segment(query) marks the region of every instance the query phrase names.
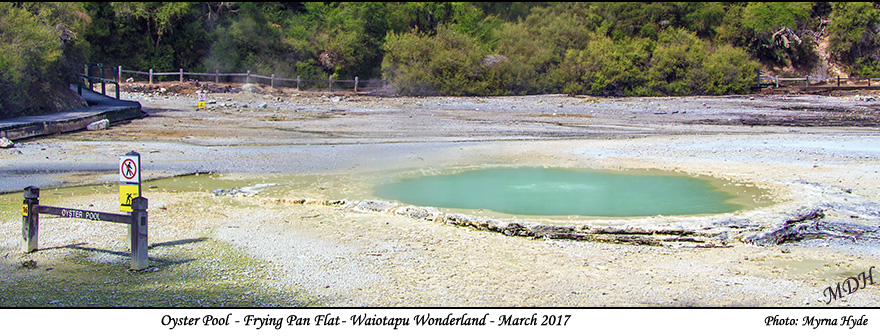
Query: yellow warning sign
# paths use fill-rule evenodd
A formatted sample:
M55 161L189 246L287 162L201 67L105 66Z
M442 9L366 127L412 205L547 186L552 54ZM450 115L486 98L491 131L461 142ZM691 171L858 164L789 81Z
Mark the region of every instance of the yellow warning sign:
M28 206L27 204L23 204L23 216L28 216Z
M119 184L119 191L120 211L125 212L132 212L131 204L133 199L139 197L140 185L138 184Z
M204 109L206 108L205 101L200 101L202 100L198 101L198 104L197 109Z

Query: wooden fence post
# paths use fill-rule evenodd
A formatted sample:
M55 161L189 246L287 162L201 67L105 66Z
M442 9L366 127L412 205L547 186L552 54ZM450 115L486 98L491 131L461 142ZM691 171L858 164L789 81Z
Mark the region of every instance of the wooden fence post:
M300 76L297 76L296 83L296 88L298 92L300 89Z
M808 87L809 87L809 78L808 74L805 78L805 86Z
M149 84L152 85L153 83L153 69L151 69L153 68L149 69Z
M868 87L872 86L871 85L871 78L869 78L871 77L867 78Z
M215 84L219 84L219 70L217 69L215 69Z
M271 77L270 81L270 85L273 89L274 88L275 74L272 74Z
M840 77L838 74L837 79L837 87L840 87Z
M250 75L250 70L247 70L246 77L246 83L249 83Z
M332 75L330 75L328 81L328 88L331 93L332 91Z
M123 82L122 77L122 67L120 64L118 67L118 71L117 82L119 82L119 83Z
M778 88L779 88L779 76L776 76L775 79L775 87Z
M99 64L100 68L101 87L101 91L102 95L106 95L106 90L105 73L105 69L102 64Z
M182 84L184 80L183 79L183 70L181 67L179 70L180 75L179 80Z
M132 200L132 211L131 215L132 221L130 228L131 246L131 260L130 269L135 270L141 270L149 267L147 250L148 246L148 225L147 214L148 200L142 197L138 197Z
M23 239L23 243L22 247L24 252L28 253L37 250L38 246L38 239L39 223L38 212L34 209L39 203L39 188L32 186L24 188L23 215L23 225L22 229Z
M354 92L357 93L358 89L358 79L357 75L354 79Z
M87 77L86 79L88 83L88 89L90 90L94 90L92 76L91 67L87 64L85 65L84 66L84 73Z

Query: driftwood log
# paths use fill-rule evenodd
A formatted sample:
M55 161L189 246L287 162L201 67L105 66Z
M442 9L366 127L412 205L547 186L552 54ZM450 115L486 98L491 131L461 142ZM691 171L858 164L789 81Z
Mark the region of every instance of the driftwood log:
M808 239L827 238L840 238L854 241L870 239L880 239L880 228L844 222L834 222L824 221L825 215L825 210L820 208L812 208L796 211L772 229L763 233L752 235L744 239L745 242L763 246L775 245Z

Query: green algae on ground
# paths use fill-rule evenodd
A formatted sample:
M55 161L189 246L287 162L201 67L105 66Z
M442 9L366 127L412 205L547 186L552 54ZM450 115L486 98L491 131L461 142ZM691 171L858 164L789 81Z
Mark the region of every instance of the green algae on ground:
M24 253L7 243L7 253L0 255L0 267L4 275L0 281L0 307L280 307L300 307L317 305L316 300L307 296L299 289L276 280L277 265L254 258L228 243L210 238L210 232L191 233L165 241L151 239L149 250L149 268L141 271L129 270L129 248L116 248L92 243L80 233L72 233L72 243L52 244L44 242L36 252ZM117 191L115 185L103 185L67 188L45 188L41 195L41 204L66 204L70 202L81 202L84 196L99 207L109 206L94 200L112 200ZM0 195L0 222L12 226L20 225L21 193ZM169 207L186 206L202 212L194 206L206 203L200 196ZM60 220L47 218L43 225L56 230ZM150 211L156 216L169 211L161 206L153 206ZM218 199L227 207L236 202L233 198ZM156 203L162 203L160 195L173 191L165 187L167 192L155 192ZM122 229L112 226L108 231L115 235ZM86 225L117 225L104 223L90 223ZM211 198L210 193L204 193L204 199ZM157 186L167 186L160 180Z
M285 286L275 286L271 273L274 266L243 254L228 244L205 238L155 244L150 249L150 267L142 271L132 271L128 269L127 255L82 245L52 247L72 250L61 260L49 260L38 255L40 251L23 255L17 259L39 260L24 267L20 265L6 265L5 280L0 283L0 306L5 307L265 307L273 306L298 307L314 305L314 300L303 296L299 290ZM7 258L4 263L15 263L14 258Z

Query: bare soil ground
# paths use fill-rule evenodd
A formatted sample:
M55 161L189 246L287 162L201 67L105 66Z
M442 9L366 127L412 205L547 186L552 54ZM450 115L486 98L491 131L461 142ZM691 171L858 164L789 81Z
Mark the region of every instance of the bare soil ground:
M880 287L869 284L856 292L830 300L824 289L880 265L876 233L880 226L880 137L877 133L880 107L868 91L839 96L801 95L755 95L710 97L614 98L554 95L515 97L378 97L367 94L312 92L257 87L255 92L208 92L206 110L197 110L193 84L166 84L154 88L135 82L121 96L141 102L149 116L100 131L73 133L21 142L0 153L0 189L14 192L0 197L3 212L0 247L0 306L87 306L92 305L237 306L567 306L877 306ZM773 202L756 208L720 215L631 218L526 218L475 212L466 215L564 225L586 225L630 228L651 227L730 231L728 247L696 248L681 244L641 245L511 236L378 211L361 212L322 204L320 200L370 200L372 185L395 178L487 167L541 166L621 170L652 169L715 177L760 188ZM19 253L21 188L31 183L43 187L47 204L114 211L117 157L131 150L141 152L150 207L151 270L147 272L128 272L124 229L103 231L102 224L47 218L41 226L41 251L29 254ZM854 228L856 232L834 232L780 245L759 246L743 241L749 235L771 232L802 209L822 209L826 215L813 224ZM246 197L215 196L210 190L262 185L274 184L265 191ZM197 172L214 174L172 178ZM78 189L54 187L89 184Z

